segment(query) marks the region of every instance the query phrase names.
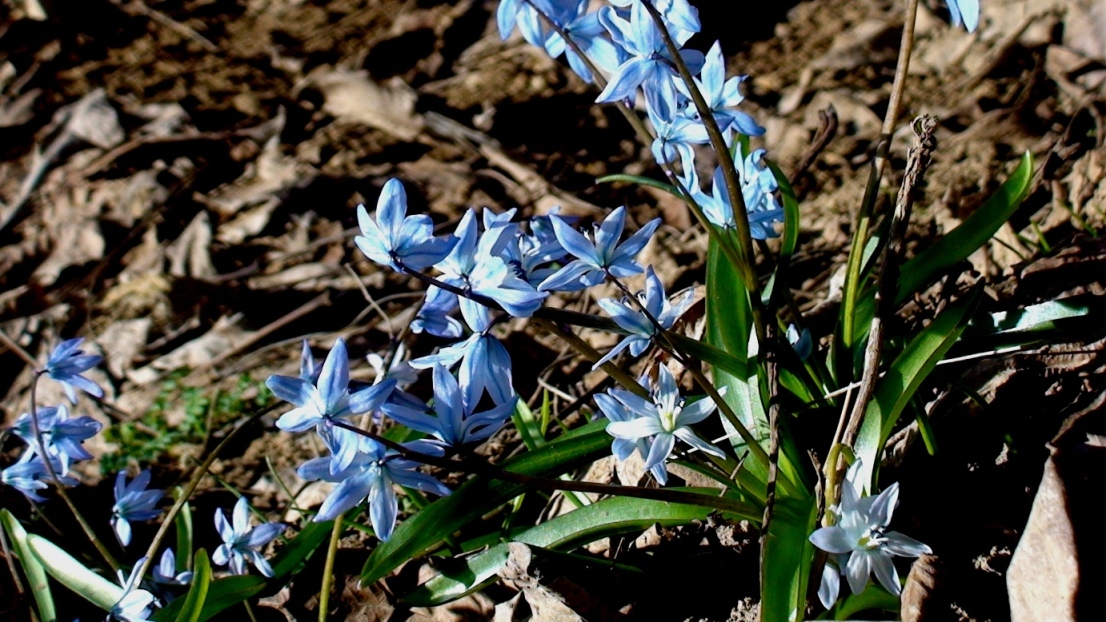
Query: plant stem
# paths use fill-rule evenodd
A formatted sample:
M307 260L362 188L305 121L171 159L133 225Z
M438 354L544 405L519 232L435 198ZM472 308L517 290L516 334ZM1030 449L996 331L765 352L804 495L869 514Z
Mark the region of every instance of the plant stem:
M319 622L326 622L329 614L328 609L330 594L332 587L334 564L343 527L344 512L335 517L326 557L319 596L319 613L318 618Z
M50 479L54 482L58 495L68 507L86 536L109 566L113 572L119 570L120 566L99 538L68 495L62 482L58 476L53 464L46 450L43 433L39 424L36 400L37 383L44 372L36 369L30 387L30 411L33 432L35 439L37 451L45 466Z

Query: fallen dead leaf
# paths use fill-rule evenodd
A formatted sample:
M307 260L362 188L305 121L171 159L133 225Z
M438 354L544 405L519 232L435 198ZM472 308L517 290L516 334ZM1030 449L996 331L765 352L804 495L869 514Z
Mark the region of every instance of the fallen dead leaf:
M366 71L353 71L341 69L324 70L309 78L309 84L322 92L325 99L323 110L341 120L362 124L378 129L404 141L414 141L423 130L423 121L415 112L416 92L402 80L391 80L384 84L372 81Z

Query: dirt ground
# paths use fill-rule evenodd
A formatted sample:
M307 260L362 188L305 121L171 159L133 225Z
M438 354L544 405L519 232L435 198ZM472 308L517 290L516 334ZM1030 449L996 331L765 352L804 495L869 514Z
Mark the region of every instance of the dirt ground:
M650 189L594 181L613 173L661 175L616 110L594 105L595 91L517 36L504 43L495 31L495 0L92 0L76 3L5 0L0 30L0 327L42 358L49 344L79 333L96 342L107 362L94 378L108 391L101 405L85 401L87 413L128 432L90 442L93 453L116 466L170 428L173 442L148 455L157 482L181 481L209 441L198 425L208 413L228 425L270 373L294 373L301 338L324 350L341 335L355 357L382 350L409 319L418 288L370 263L352 244L358 203L374 204L385 179L403 179L414 211L427 211L446 228L470 205L540 215L561 204L569 214L595 217L624 204L638 224L658 214L665 219L658 242L645 251L670 290L702 284L706 239L677 200ZM1091 0L983 0L983 23L975 35L949 27L943 3L922 3L909 81L884 199L897 188L914 115L938 117L937 151L908 233L909 253L954 228L985 201L1029 150L1037 162L1032 191L1012 221L971 260L972 279L987 279L990 306L1030 304L1072 295L1103 296L1106 249L1097 237L1106 225L1106 9ZM925 395L941 444L932 457L904 431L890 478L903 483L896 528L927 543L938 553L929 620L1009 620L1005 572L1027 518L1051 439L1067 416L1089 405L1104 389L1098 333L1072 343L950 367L948 374L983 397L987 406L971 405L963 393L938 388ZM802 234L790 285L815 334L827 335L837 314L835 289L891 88L905 4L883 0L813 0L782 3L760 18L730 23L722 1L697 2L706 30L689 44L702 49L720 38L732 73L748 74L746 107L768 131L760 142L785 173L794 170L819 126L819 112L832 105L840 122L837 135L795 185L802 201ZM742 619L755 596L755 552L731 525L707 525L656 535L651 560L668 571L664 591L620 577L598 578L604 608L635 619ZM302 506L320 502L323 489L298 481L294 467L319 449L275 431L270 417L217 464L196 503L199 517L228 504L224 485L252 491L265 512L288 507L287 482ZM352 619L484 619L513 594L502 585L441 610L408 612L392 597L417 581L421 566L410 563L387 587L355 585L365 551L351 540L341 550L337 572L348 581L339 606ZM594 386L599 378L547 336L533 330L512 334L516 387L524 399L539 398L544 385L558 388L557 408ZM26 409L31 372L13 352L0 352L0 393L6 425ZM294 585L261 609L266 619L315 617L312 587ZM105 509L111 486L98 466L85 464L77 500ZM2 506L27 510L18 491L0 489ZM506 434L491 451L510 452L519 440Z

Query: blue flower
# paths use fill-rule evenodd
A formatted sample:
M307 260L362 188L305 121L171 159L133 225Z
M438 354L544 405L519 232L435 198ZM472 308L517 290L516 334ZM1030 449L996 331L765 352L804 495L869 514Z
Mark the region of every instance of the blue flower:
M764 149L757 149L747 156L743 155L740 143L736 149L734 161L740 179L742 195L747 209L751 236L755 239L766 239L780 236L772 225L783 220L783 210L773 193L779 186L771 170L762 164ZM702 192L695 180L690 183L689 192L712 224L720 227L731 228L736 226L734 213L721 168L715 169L711 196Z
M979 0L947 0L953 26L959 26L962 22L968 32L974 32L978 26L980 15L980 4Z
M719 42L715 42L706 55L699 79L695 79L695 83L706 101L720 129L724 132L731 130L749 136L762 136L766 130L759 125L751 115L733 108L739 105L744 99L739 86L749 77L744 75L726 79L725 74L725 64ZM677 90L690 100L690 94L682 80L674 83ZM689 111L695 112L694 106Z
M619 66L621 59L619 50L607 36L607 32L599 19L598 12L588 13L589 0L561 0L554 3L557 11L548 17L558 25L563 33L597 66L611 73ZM552 29L546 34L544 46L551 59L565 54L571 69L586 82L594 82L594 77L586 61L578 55L573 47L567 44L562 34Z
M232 521L228 521L222 509L217 510L215 516L215 525L223 541L212 556L212 561L217 565L225 565L229 563L232 573L238 575L246 574L246 561L252 563L264 577L272 577L273 573L270 565L258 550L285 532L287 526L280 523L267 523L250 528L250 508L248 500L242 495L234 506Z
M545 278L557 271L546 264L562 259L566 254L549 225L547 233L549 239L545 238L541 229L534 226L535 234L529 235L520 233L505 246L502 256L518 277L524 280L536 289ZM534 225L548 220L541 221L535 220Z
M539 11L551 16L554 12L554 6L547 0L502 0L497 9L497 26L501 37L504 41L509 38L517 23L525 40L534 46L543 47L546 35L540 17L531 4L537 6Z
M0 481L19 490L28 498L39 503L45 502L47 499L37 494L37 490L42 490L48 487L46 482L50 480L49 472L43 460L35 455L34 450L27 450L17 462L0 472ZM79 484L75 478L61 476L60 480L62 485L73 486ZM60 462L57 457L50 457L51 464L56 474L62 471Z
M809 329L805 328L800 332L794 324L790 324L787 329L786 336L789 342L795 350L801 361L806 361L812 352L813 347L812 338Z
M826 567L819 593L820 600L827 609L837 600L840 581L839 573L845 574L852 593L859 594L864 591L873 572L881 585L894 596L900 594L902 588L891 556L915 557L933 552L927 545L897 532L887 532L886 528L898 503L898 484L894 483L878 495L861 498L856 476L860 471L857 461L851 468L841 489L841 504L830 509L838 520L835 525L818 529L808 538L819 548L835 556L841 562L836 568Z
M149 470L144 470L127 485L125 472L120 471L117 475L114 487L115 500L112 510L111 524L120 543L124 547L130 544L132 533L130 521L150 520L156 518L161 512L155 507L165 493L161 490L147 490L151 477Z
M652 402L624 390L612 389L607 392L636 416L629 420L612 418L610 412L603 410L612 420L607 426L607 432L616 438L634 441L641 439L651 439L648 455L645 458L645 468L650 469L663 463L671 453L677 438L700 450L721 457L725 456L719 449L698 437L690 426L703 420L714 411L716 406L711 399L705 398L686 406L674 378L665 365L659 366L659 382L652 393Z
M153 568L152 575L155 582L167 585L188 585L191 581L193 576L193 572L189 571L176 572L176 560L174 552L171 548L166 548L163 552L158 565Z
M577 258L540 283L539 289L549 291L576 291L602 283L608 273L614 278L622 278L643 272L643 268L636 263L635 257L647 243L660 223L660 219L652 220L622 243L618 244L625 224L625 207L619 207L606 217L601 225L594 229L590 239L569 225L559 217L553 217L552 222L557 239L567 252Z
M276 423L279 428L291 432L302 432L312 427L323 428L331 419L374 411L386 400L396 385L395 379L386 379L379 383L351 393L349 389L349 363L348 354L343 340L339 338L327 356L319 375L317 383L313 384L303 378L273 375L267 379L266 384L278 398L291 403L297 407L281 416ZM346 456L347 461L353 456Z
M493 336L487 333L490 324L478 330L465 340L447 347L439 349L437 353L412 360L411 365L417 369L425 369L440 365L450 368L460 360L459 381L464 393L466 402L474 405L478 403L486 390L496 404L504 404L515 399L515 394L512 383L512 366L510 356L505 347Z
M37 409L39 427L42 434L46 452L51 456L59 459L61 467L60 474L67 474L72 461L91 459L93 456L83 447L81 443L99 432L104 426L87 415L71 419L64 404L57 407L44 407ZM15 434L29 444L31 451L37 453L38 445L34 432L30 413L24 413L16 421L12 429Z
M416 408L394 403L386 404L382 409L387 415L399 423L412 429L432 435L448 446L458 446L484 440L499 430L514 411L517 400L517 396L481 413L474 413L477 403L465 399L457 380L443 365L435 365L433 369L434 395L434 416L427 414L427 408Z
M642 312L637 305L629 301L617 301L613 299L601 299L599 304L619 326L631 334L626 337L593 366L593 370L628 348L634 357L642 354L656 334L656 326L653 319L665 330L670 329L677 319L683 314L693 301L690 291L684 294L680 300L674 305L668 301L663 286L651 265L646 272L645 290L637 295L649 315Z
M624 20L612 11L601 13L600 17L613 39L629 56L616 70L596 100L597 104L629 99L635 94L638 87L643 87L647 92L652 91L671 109L675 109L676 92L673 80L679 79L674 62L658 28L641 2L635 2L631 8L629 21ZM698 74L704 60L702 53L694 50L680 50L681 57L692 74ZM677 44L682 45L683 41L675 38Z
M444 260L434 266L441 271L443 281L466 291L495 301L513 317L528 317L541 306L541 302L549 294L537 291L527 282L519 278L500 257L492 255L498 248L502 248L509 239L503 236L504 230L513 228L495 220L489 221L495 226L484 233L478 240L475 213L470 209L465 213L457 227L457 242ZM462 314L470 325L484 324L490 320L490 310L482 304L463 296L458 300Z
M426 292L424 301L411 325L411 330L416 333L424 332L438 337L449 338L459 338L463 333L463 327L461 323L450 315L459 308L457 296L436 286L429 286Z
M84 338L76 338L62 342L53 350L48 359L45 369L46 375L62 384L67 396L72 403L76 403L75 389L79 389L97 398L103 398L103 390L95 383L80 374L96 366L103 360L101 356L85 354L83 350L78 349Z
M691 144L705 144L710 141L706 129L698 119L677 114L675 110L667 109L663 102L651 95L646 98L654 102L647 107L647 112L654 129L656 136L651 146L651 150L657 163L663 165L674 165L678 156L684 170L694 169L694 154Z
M367 498L369 502L370 520L378 539L387 540L392 534L398 513L398 501L393 488L394 484L442 496L450 494L450 490L432 477L418 471L419 463L401 458L376 441L359 435L338 437L324 435L324 439L334 455L348 452L341 444L353 443L356 457L349 466L334 474L331 463L332 458L317 458L304 463L297 471L304 480L321 480L339 483L324 502L313 521L319 522L333 519L342 513L355 507ZM404 445L419 452L441 455L442 449L425 442L417 441Z
M433 221L427 215L407 216L407 197L402 184L396 179L389 179L385 184L377 204L376 219L371 218L363 205L358 205L357 214L362 235L355 237L355 242L360 250L370 259L378 264L391 266L393 270L401 271L400 263L414 270L422 270L442 260L449 252L456 240L433 237Z
M596 394L595 399L602 413L612 422L629 422L635 419L638 415L613 396L623 391L619 389L612 389L610 394ZM612 453L620 462L629 458L636 449L643 459L649 455L652 444L651 440L643 437L632 439L627 439L615 437L612 443ZM656 480L662 486L667 483L667 471L663 463L656 463L649 470Z

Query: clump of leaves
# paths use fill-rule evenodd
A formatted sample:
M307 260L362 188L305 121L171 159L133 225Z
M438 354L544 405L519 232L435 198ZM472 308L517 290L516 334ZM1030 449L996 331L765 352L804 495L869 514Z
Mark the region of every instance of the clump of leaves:
M172 372L163 382L159 393L150 409L141 418L112 426L105 433L107 440L118 445L118 450L102 457L101 472L105 474L115 473L132 463L146 464L156 462L176 447L187 444L203 444L209 432L240 416L245 411L266 407L273 399L272 393L261 384L260 392L254 392L260 384L247 373L240 375L231 390L215 390L182 385L190 371L187 367ZM183 403L184 418L178 425L172 425L167 421L166 412Z

